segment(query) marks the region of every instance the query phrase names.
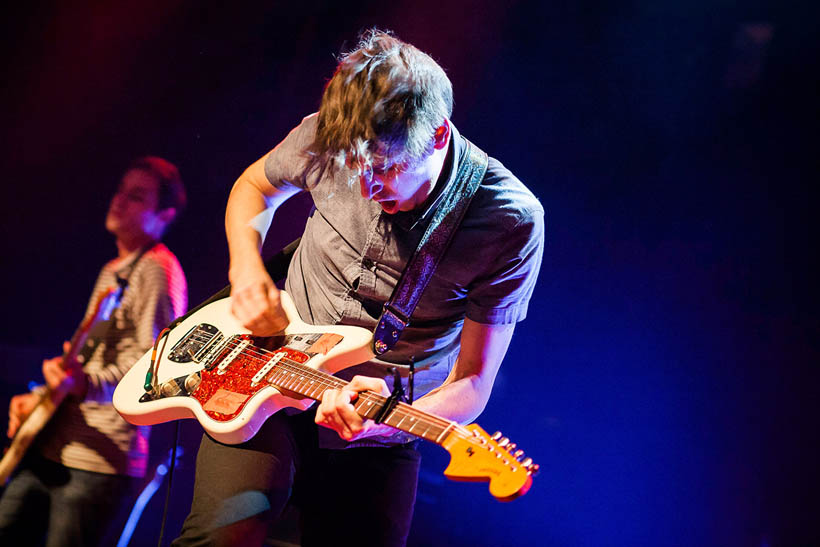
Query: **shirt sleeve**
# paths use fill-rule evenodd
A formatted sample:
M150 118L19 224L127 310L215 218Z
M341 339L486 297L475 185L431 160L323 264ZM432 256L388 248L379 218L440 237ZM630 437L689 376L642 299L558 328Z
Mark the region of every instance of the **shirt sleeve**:
M304 190L308 188L306 172L310 157L308 150L314 140L318 115L313 113L303 119L299 126L290 131L286 138L277 145L268 155L265 160L265 176L275 188L296 187Z
M86 400L101 402L110 402L117 384L125 374L152 346L157 335L166 326L186 307L187 292L181 272L175 272L172 264L164 264L146 257L129 278L129 286L125 291L132 291L129 297L131 310L129 314L133 322L131 335L118 336L116 331L106 340L106 344L114 345L114 348L107 348L103 354L105 361L103 366L87 371L89 383Z
M496 248L495 258L486 272L474 280L468 290L468 301L466 315L471 320L485 324L510 324L525 320L529 301L533 292L543 255L544 239L544 214L542 209L524 212L515 226L502 237L497 238L493 244Z

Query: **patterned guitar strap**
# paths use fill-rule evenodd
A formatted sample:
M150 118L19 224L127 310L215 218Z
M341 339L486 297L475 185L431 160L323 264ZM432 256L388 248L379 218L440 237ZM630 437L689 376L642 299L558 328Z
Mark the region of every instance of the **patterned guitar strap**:
M382 355L394 347L404 329L410 322L412 314L441 259L444 255L476 191L484 177L488 163L488 155L467 140L463 139L466 148L457 169L456 179L440 202L419 244L404 270L389 300L384 304L382 313L374 331L373 348L375 355Z
M96 323L89 332L84 346L78 356L78 361L83 363L91 357L98 346L102 342L109 330L114 320L113 316L107 320ZM115 272L116 281L123 292L127 289L129 278L136 268L139 262L145 253L156 246L157 242L153 241L141 249L135 258L125 266Z

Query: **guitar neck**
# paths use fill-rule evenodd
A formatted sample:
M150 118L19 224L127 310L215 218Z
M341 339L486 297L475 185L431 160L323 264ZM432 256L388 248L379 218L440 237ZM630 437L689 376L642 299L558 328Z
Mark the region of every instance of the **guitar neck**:
M62 358L61 366L65 371L71 363L75 362L83 347L88 337L88 332L89 331L82 327L75 332L74 336L70 340L68 349L63 353Z
M68 350L63 353L61 367L65 370L74 363L82 351L92 328L100 321L108 320L114 309L118 307L123 293L123 286L111 287L103 294L99 298L95 304L93 312L83 320L71 339Z
M343 389L347 382L328 374L289 360L283 360L270 372L269 381L276 386L320 402L325 391L329 389ZM441 445L452 430L462 428L459 424L413 407L407 403L399 402L383 420L385 424L435 443ZM370 391L360 393L353 405L360 416L371 419L375 418L387 402L387 397Z

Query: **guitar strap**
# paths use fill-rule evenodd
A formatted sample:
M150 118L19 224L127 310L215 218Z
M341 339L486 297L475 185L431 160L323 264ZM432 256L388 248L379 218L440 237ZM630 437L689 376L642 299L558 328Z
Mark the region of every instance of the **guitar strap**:
M405 268L389 300L384 304L382 313L374 330L373 350L376 355L381 355L390 350L396 343L405 327L409 324L413 312L440 261L448 248L454 234L460 224L469 205L486 172L488 161L488 155L466 139L462 139L466 148L458 165L455 181L450 186L438 206L417 247Z
M462 136L465 148L457 167L456 178L441 199L416 249L407 264L389 300L384 304L382 313L374 330L373 350L376 355L382 355L395 345L405 327L409 324L412 314L441 259L449 246L453 236L486 172L488 161L488 155ZM291 258L300 241L298 238L265 264L273 279L284 278ZM230 294L231 285L229 285L170 324L171 329L203 307Z
M88 335L85 345L79 354L82 358L84 362L91 357L99 344L108 332L114 319L112 317L107 320L98 322L91 330ZM156 246L159 242L153 241L142 247L134 259L125 266L115 272L116 281L124 293L128 285L128 280L139 262L146 252Z
M127 285L128 280L139 262L146 252L154 248L159 243L156 241L152 241L141 248L138 254L130 263L116 271L117 282L125 289Z

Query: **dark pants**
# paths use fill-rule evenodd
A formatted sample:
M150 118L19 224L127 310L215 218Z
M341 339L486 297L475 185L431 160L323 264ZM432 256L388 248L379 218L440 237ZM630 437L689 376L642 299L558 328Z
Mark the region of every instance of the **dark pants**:
M271 417L255 437L242 445L228 446L204 436L198 453L193 505L179 537L172 545L180 547L215 545L261 545L267 536L271 523L280 519L293 505L299 511L299 534L290 540L305 546L347 545L401 546L405 544L413 514L420 458L413 445L332 450L318 448L317 431L312 411L289 417L281 412Z
M110 522L118 512L123 494L131 492L132 481L129 477L97 473L70 468L39 456L31 455L23 462L22 467L7 485L0 501L0 545L7 546L40 545L44 535L47 547L69 546L90 547L100 544Z

